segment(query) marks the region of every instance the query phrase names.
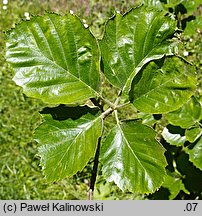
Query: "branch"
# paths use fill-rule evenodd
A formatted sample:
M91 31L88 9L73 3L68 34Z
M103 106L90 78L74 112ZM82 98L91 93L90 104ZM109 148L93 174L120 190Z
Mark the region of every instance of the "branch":
M111 107L114 107L114 104L112 102L105 98L101 95L98 96L107 104Z
M88 193L88 198L89 200L93 200L93 196L94 188L96 180L98 167L99 161L100 148L101 140L101 136L98 140L98 143L95 156L94 158L94 162L92 174L90 182L90 189Z
M117 110L131 103L130 101L128 102L127 102L123 104L116 106L116 110Z
M114 108L111 107L109 108L104 112L102 114L102 118L104 119L114 111Z

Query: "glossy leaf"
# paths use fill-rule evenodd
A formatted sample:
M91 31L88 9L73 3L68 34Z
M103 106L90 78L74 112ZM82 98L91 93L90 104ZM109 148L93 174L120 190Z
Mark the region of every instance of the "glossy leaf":
M165 115L168 120L170 124L182 127L182 128L186 128L190 127L195 124L195 123L200 121L201 116L202 108L201 104L199 103L195 97L191 97L189 101L180 108L178 110L168 113Z
M16 26L16 28L7 33L7 43L6 58L14 70L15 74L13 80L24 89L24 93L31 97L39 98L46 102L55 104L59 103L72 104L70 103L80 102L96 95L99 90L99 86L100 82L99 77L99 53L97 44L95 39L89 31L89 30L85 28L79 19L74 15L68 14L63 16L48 13L41 17L34 17L29 21L24 21Z
M101 135L102 129L102 120L100 116L94 116L89 113L75 120L69 119L61 121L54 120L50 114L43 114L44 121L42 125L37 128L36 133L36 140L40 145L39 150L39 154L41 158L41 163L46 177L48 181L54 181L59 180L67 176L71 176L78 172L82 170L89 160L90 158L94 157L95 152L98 140Z
M180 191L184 191L186 194L190 194L188 190L185 187L182 181L182 177L175 173L171 173L169 171L162 186L165 188L168 188L170 193L169 198L169 200L173 200L179 193Z
M199 127L195 126L197 127L194 127L186 129L185 136L186 136L186 140L187 140L192 143L196 141L201 135L202 137L202 128L198 126Z
M160 61L151 62L134 78L130 94L130 98L136 108L140 111L147 113L151 113L156 114L169 112L179 108L192 96L194 91L196 87L195 68L176 57L166 58Z
M140 112L137 114L137 118L141 118L143 124L146 125L151 126L152 127L157 121L152 114L148 114Z
M103 174L109 182L114 181L121 190L128 190L133 192L148 193L152 193L162 185L165 174L165 169L166 163L164 155L164 148L155 139L155 131L151 128L142 124L139 122L131 121L121 123L114 127L105 140L101 147L101 162L103 165Z
M186 137L181 135L180 132L181 131L174 131L176 132L170 131L169 132L169 127L165 127L163 130L162 134L163 138L167 141L166 142L172 145L181 146L185 143L186 139ZM173 127L173 126L169 125L171 126L171 131Z
M174 21L170 18L165 16L163 12L148 9L143 6L138 8L133 9L123 16L118 13L107 22L103 39L99 42L101 50L104 72L108 80L115 86L124 90L128 93L133 79L134 77L142 67L145 64L152 60L161 58L165 55L172 55L171 41L167 40L174 34L176 25Z
M189 159L195 166L201 170L202 170L202 138L200 138L200 139L196 145L190 150L189 148L186 152L189 154Z

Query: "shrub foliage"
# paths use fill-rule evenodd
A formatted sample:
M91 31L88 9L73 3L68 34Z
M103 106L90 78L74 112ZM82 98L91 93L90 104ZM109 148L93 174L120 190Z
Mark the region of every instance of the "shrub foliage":
M24 93L28 96L41 99L50 107L46 107L42 112L43 123L37 128L35 135L41 160L41 166L48 181L57 181L67 176L71 176L84 168L90 159L94 158L94 172L91 181L91 188L93 191L99 159L102 166L102 172L107 181L116 183L121 190L128 190L134 193L148 194L153 193L162 186L170 191L170 199L175 198L182 190L185 194L194 193L198 195L196 190L185 183L188 177L182 161L186 160L187 165L201 179L202 162L201 121L202 117L198 73L199 68L185 60L178 52L179 36L184 30L180 25L179 10L169 14L164 8L160 10L150 5L135 8L124 14L116 13L106 24L102 39L97 39L75 14L69 13L63 16L53 13L33 17L28 21L23 21L12 30L7 32L6 57L15 74L13 80L23 88ZM135 111L135 118L130 118L119 113L130 104ZM111 94L105 92L106 82L118 93L112 97L106 97ZM112 115L116 121L110 128L105 126L105 122ZM159 2L158 7L166 7L167 5ZM202 190L201 185L198 189L200 195Z

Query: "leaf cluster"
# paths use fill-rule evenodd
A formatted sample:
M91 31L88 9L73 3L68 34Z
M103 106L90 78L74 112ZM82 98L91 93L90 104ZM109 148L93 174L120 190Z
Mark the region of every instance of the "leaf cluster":
M164 127L162 134L163 138L172 145L181 146L187 141L197 143L193 148L189 146L185 148L195 166L201 169L201 103L195 95L197 84L196 68L177 54L176 48L179 41L176 36L179 31L178 22L167 12L144 6L140 6L124 14L117 13L106 22L103 38L98 40L76 15L69 13L63 16L52 13L34 17L29 21L23 22L7 33L7 43L6 58L15 73L13 80L21 87L27 96L37 98L52 106L42 110L43 122L36 131L36 139L39 144L39 152L42 168L48 181L56 181L67 176L71 176L84 168L90 159L99 153L99 158L102 165L102 173L109 182L115 182L121 190L128 190L134 193L153 193L164 184L166 188L176 178L175 174L166 172L167 161L164 155L165 149L158 139L155 130L156 122L161 120L161 116L172 125L186 128L185 136L170 132L168 126ZM121 115L121 110L131 105L135 113L133 120ZM114 127L109 130L104 124L110 116L114 117ZM171 192L171 198L174 198L179 190L186 190L179 179L179 187ZM109 87L107 94L103 84L107 82ZM114 97L109 97L111 91L115 93ZM101 147L97 141L101 140Z

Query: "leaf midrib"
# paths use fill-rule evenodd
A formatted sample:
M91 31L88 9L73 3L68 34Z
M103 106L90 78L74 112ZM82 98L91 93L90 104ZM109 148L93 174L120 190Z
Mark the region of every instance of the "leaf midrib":
M157 88L154 88L141 95L139 95L141 96L133 100L135 101L140 100L138 99L142 99L140 98L145 96L146 98L146 94L147 95L156 90L162 87L168 83L169 82L173 80L174 78L183 76L184 75L186 74L180 74L179 76L171 77L170 79L163 83L157 86L155 87Z
M88 125L91 127L84 127L83 130L80 131L75 137L66 150L63 155L59 162L58 162L56 167L55 165L54 171L54 173L57 169L60 163L65 157L67 154L69 150L72 146L72 145L76 143L78 141L76 141L78 138L79 137L84 133L89 130L92 126L101 116L99 116L92 121L88 122ZM63 144L62 142L60 145ZM84 123L85 125L87 124L85 123Z
M147 171L139 159L136 155L135 153L128 142L126 137L125 136L121 127L120 123L117 123L118 126L125 141L129 149L136 159L145 172L146 173L148 174Z
M35 41L35 43L38 48L38 51L37 49L32 47L32 52L34 51L39 54L39 56L43 57L43 58L49 62L50 62L50 64L55 66L55 68L62 69L62 71L66 72L75 79L82 83L82 84L88 88L89 88L97 95L98 95L100 94L89 85L87 84L79 78L73 74L69 72L69 71L58 64L56 64L56 62L50 59L41 52L40 48L39 48L36 40L32 32L28 26L27 24L27 28L32 35L32 37ZM21 34L24 38L26 42L26 44L29 50L30 50L30 49L27 37L26 36L21 30L21 28L19 28L19 30ZM48 44L48 48L51 50L49 45Z

